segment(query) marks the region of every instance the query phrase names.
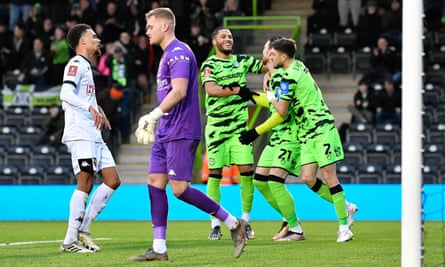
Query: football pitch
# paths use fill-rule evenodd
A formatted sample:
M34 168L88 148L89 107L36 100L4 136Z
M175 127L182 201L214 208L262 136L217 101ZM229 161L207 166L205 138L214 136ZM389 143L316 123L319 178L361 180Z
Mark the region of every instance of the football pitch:
M397 221L356 221L352 229L355 235L354 240L346 243L336 243L337 222L331 221L308 221L303 223L306 241L282 242L271 241L271 238L282 222L276 221L254 221L250 223L256 234L256 238L248 241L244 252L239 259L233 257L233 246L229 230L223 226L222 230L223 238L218 241L210 241L206 239L210 231L210 221L173 221L168 223L168 246L169 262L130 262L127 257L143 253L152 243L151 221L94 221L91 228L95 242L102 248L101 252L90 254L72 254L59 252L59 247L68 223L61 221L0 221L0 266L256 266L334 266L338 267L347 266L380 266L384 267L401 265L401 223ZM425 247L426 251L425 262L429 266L443 266L443 235L442 222L426 222L425 231L432 234L427 236Z

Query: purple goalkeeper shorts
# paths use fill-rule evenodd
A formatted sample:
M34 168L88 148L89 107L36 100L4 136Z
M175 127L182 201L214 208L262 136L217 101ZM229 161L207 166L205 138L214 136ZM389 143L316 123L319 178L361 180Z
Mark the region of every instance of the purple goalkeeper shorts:
M168 174L168 178L172 180L181 180L190 181L192 177L192 170L194 165L195 153L200 140L181 139L163 143L154 142L151 151L151 157L149 170L148 174L157 173Z

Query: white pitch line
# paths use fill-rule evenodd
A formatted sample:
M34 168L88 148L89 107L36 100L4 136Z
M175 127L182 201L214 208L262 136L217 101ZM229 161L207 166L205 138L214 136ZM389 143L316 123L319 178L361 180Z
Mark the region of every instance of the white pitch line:
M41 244L50 243L59 243L63 241L64 240L42 240L40 241L28 241L20 242L4 243L0 243L0 247L12 246L25 245ZM92 240L112 240L112 238L95 238Z

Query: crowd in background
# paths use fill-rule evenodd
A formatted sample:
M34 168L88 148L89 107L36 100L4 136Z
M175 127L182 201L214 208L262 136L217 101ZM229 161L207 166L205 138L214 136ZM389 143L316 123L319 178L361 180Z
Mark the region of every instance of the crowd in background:
M91 25L103 43L103 53L93 64L99 105L108 107L106 111L114 130L119 128L118 132L105 133L104 138L110 143L120 142L128 143L131 130L131 124L143 103L149 103L156 100L151 98L158 63L162 52L159 47L150 45L145 35L145 13L154 8L161 7L170 7L176 15L176 36L190 45L200 63L207 57L212 47L210 36L213 29L222 24L224 16L235 16L252 15L252 2L248 0L154 0L150 1L130 0L13 0L6 4L0 4L0 74L1 87L15 88L15 84L34 84L37 91L61 84L65 65L73 54L73 50L69 48L65 37L70 28L77 23L85 23ZM270 8L270 0L258 0L258 13Z

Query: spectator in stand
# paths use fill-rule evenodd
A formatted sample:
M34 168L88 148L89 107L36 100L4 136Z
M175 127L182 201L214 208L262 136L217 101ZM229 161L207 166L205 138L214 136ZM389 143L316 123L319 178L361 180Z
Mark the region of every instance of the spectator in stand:
M372 53L370 57L371 63L371 70L364 74L363 78L371 83L375 83L376 82L381 83L387 79L393 76L397 71L398 66L401 65L397 62L398 58L394 50L389 47L389 43L385 37L379 37L377 41L377 46L373 48Z
M18 23L25 23L29 15L30 11L30 10L34 3L34 0L11 0L9 4L9 31L13 31L15 27Z
M315 13L309 16L307 20L307 28L308 26L307 34L311 33L316 32L323 28L327 29L329 32L333 32L335 30L339 20L338 15L337 1L321 0L314 0L312 4L312 9L315 10Z
M84 23L89 25L92 27L95 25L98 17L97 12L93 9L91 5L90 0L79 0L79 10L78 14L79 20L80 23Z
M123 143L130 143L130 131L131 126L130 115L134 106L130 104L133 103L133 96L131 91L128 87L128 67L129 63L128 59L125 55L125 49L119 42L115 42L113 52L107 59L106 64L110 69L111 75L110 74L109 85L111 86L116 84L121 87L122 87L124 91L124 95L121 100L121 134Z
M357 47L361 48L362 47L367 47L372 48L377 42L377 40L380 35L382 31L381 24L383 10L379 9L376 1L372 0L368 1L364 10L359 19L358 27L356 33L357 38L356 39Z
M373 90L370 90L369 85L363 80L358 81L358 88L356 92L353 97L354 104L347 107L351 111L352 115L351 121L352 123L357 122L363 122L374 123L375 110L376 100Z
M362 0L338 0L338 5L339 23L340 29L344 29L349 27L355 29L356 29L359 23L359 18L362 6ZM352 20L352 26L350 23L350 17Z
M192 21L191 26L192 28L194 23L198 22L200 26L202 34L203 34L208 37L209 37L211 33L215 27L215 18L213 14L208 5L208 0L195 0L191 3L192 7L192 11L190 15L190 20Z
M390 5L390 9L385 11L382 18L382 35L388 40L389 44L395 46L400 49L402 41L402 11L401 4L400 0L392 0Z
M38 33L42 31L42 27L44 19L45 19L45 15L42 10L41 5L38 3L34 4L36 5L31 6L28 17L25 21L25 31L29 34L31 38L33 38L38 35Z
M54 24L62 24L66 23L67 15L70 11L71 5L72 0L47 0L43 1L39 1L44 3L42 6L43 11L46 16L46 18L50 18L52 20Z
M40 38L35 38L33 42L33 50L28 52L23 60L19 76L18 77L18 81L23 84L47 85L49 79L49 74L52 66L51 65L52 60L48 51L44 50L43 42Z
M31 48L31 41L29 37L25 31L24 24L20 23L17 23L13 31L13 35L12 42L13 44L12 49L9 55L10 60L8 62L10 69L18 72L21 66L23 61L26 54Z
M109 87L109 81L111 73L110 68L111 67L107 66L106 62L108 58L112 53L113 52L114 44L110 42L111 43L106 43L104 46L104 51L102 55L101 55L99 59L97 68L98 74L96 78L98 78L98 82L96 82L96 87L98 83L105 84L105 87Z
M124 95L124 92L121 86L114 84L112 86L102 90L97 94L97 103L101 106L111 125L111 129L102 129L102 136L105 142L109 148L113 156L116 157L116 149L119 145L118 141L119 139L120 119L119 114L120 106L120 102Z
M44 121L43 125L43 130L39 139L37 140L36 145L50 145L55 147L59 147L61 143L61 138L63 134L64 128L64 112L62 111L60 106L56 105L52 105L49 109L49 117Z
M193 21L191 24L190 34L188 39L187 42L190 47L194 53L196 57L198 65L199 66L201 66L201 63L207 58L212 46L210 42L209 37L202 33L201 28L201 24L197 21Z
M6 73L10 70L11 70L9 66L10 59L10 55L12 51L13 44L12 43L12 32L9 31L7 22L1 19L0 20L0 73ZM0 75L0 84L3 84L3 75Z
M377 95L376 111L375 120L377 124L381 124L387 122L398 124L400 125L401 121L401 91L398 87L396 88L394 83L391 79L387 79L384 84L384 91Z
M113 1L109 1L106 7L106 11L101 17L101 13L99 13L99 20L103 26L103 30L101 38L104 43L111 42L119 39L119 35L124 29L124 23L122 20L121 15L118 11L118 7L117 3Z
M245 16L244 12L239 9L239 0L225 0L224 7L224 8L215 13L216 27L221 26L223 25L223 21L224 17L229 16Z
M137 36L137 45L134 51L134 70L135 72L138 90L140 90L142 94L144 99L144 103L150 103L149 76L151 72L151 67L153 59L153 50L151 46L148 42L147 36L143 35Z
M50 46L51 42L54 38L54 25L52 20L48 18L45 18L43 21L42 27L41 27L36 36L37 37L39 37L44 43L44 47L46 50L50 50Z
M66 39L66 31L64 25L56 25L54 32L54 38L51 42L50 47L50 53L52 57L52 62L51 77L50 84L55 85L62 84L62 79L66 63L68 62L71 56L68 42Z
M223 9L215 13L216 26L222 26L224 17L233 16L243 16L246 14L240 10L239 5L239 0L225 0ZM238 45L233 48L234 49L233 53L244 53L244 47L246 47L248 39L246 40L248 32L240 30L231 30L234 42Z
M144 18L140 11L141 7L138 1L132 0L128 1L127 2L126 9L125 30L129 32L130 33L132 37L136 37L140 35L140 34L144 34L144 24L145 26Z

